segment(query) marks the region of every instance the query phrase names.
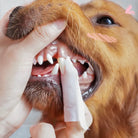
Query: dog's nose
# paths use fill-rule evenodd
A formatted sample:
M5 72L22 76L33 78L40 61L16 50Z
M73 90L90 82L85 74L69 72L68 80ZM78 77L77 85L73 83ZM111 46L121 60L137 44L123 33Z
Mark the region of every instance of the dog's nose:
M23 8L23 6L19 6L15 8L12 12L9 17L9 19L10 21L12 17L14 17L17 12L22 8Z
M19 39L20 38L19 35L20 35L17 31L16 33L16 37L13 35L15 31L16 27L19 31L20 27L21 28L18 23L17 27L16 24L16 22L19 22L17 21L22 19L21 18L17 19L19 18L16 18L17 14L19 11L19 10L23 8L22 6L19 6L15 8L12 12L9 17L9 23L8 21L7 31L5 35L10 38L13 39Z
M28 13L27 15L25 11L25 7L21 6L19 6L15 8L12 12L9 17L9 23L8 21L6 36L10 38L11 39L15 40L20 39L27 35L33 30L34 24L32 23L35 23L31 21L33 20L29 20L30 18Z

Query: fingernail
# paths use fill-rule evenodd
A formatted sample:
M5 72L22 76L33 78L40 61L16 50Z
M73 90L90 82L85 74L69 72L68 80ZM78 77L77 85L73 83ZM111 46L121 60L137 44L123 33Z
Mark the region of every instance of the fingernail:
M57 28L58 29L64 29L67 23L65 20L58 20L54 22L54 24Z

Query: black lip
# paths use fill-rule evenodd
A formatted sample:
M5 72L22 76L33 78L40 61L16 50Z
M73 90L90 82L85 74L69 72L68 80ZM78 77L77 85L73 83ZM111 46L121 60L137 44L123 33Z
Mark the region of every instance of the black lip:
M100 69L98 65L98 63L97 65L94 61L90 61L91 64L94 69L95 78L93 82L92 82L90 87L89 87L87 91L84 92L82 96L84 101L85 100L86 100L94 94L100 85L101 83L102 77L101 73L102 74Z

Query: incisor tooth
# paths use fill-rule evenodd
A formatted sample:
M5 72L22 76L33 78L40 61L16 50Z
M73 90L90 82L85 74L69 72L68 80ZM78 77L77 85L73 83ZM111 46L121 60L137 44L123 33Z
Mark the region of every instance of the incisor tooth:
M41 75L38 75L38 77L41 77Z
M51 55L49 54L47 54L47 59L51 65L52 63L53 65L53 60Z
M63 58L58 58L58 62L60 67L60 70L63 75L64 72L64 65L65 59Z
M82 76L83 78L87 78L87 72L85 71Z
M54 75L58 74L59 66L58 62L53 69L52 73L50 74Z
M43 63L43 56L41 55L39 56L38 57L38 61L39 65L42 65Z
M33 61L33 65L36 65L37 63L36 59L34 57Z

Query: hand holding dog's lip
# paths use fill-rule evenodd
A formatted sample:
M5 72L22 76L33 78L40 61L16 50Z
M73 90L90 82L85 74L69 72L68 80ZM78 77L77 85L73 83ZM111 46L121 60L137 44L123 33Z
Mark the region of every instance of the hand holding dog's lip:
M65 28L66 24L65 21L60 20L37 29L24 39L15 41L10 40L10 39L5 36L3 28L6 29L6 25L8 21L8 17L10 13L8 13L0 22L1 27L3 27L0 31L0 62L2 66L1 65L0 72L0 96L0 107L1 105L0 112L0 129L3 131L0 131L0 137L3 137L8 134L8 136L14 132L16 127L17 128L23 123L31 109L31 107L25 102L23 97L22 96L23 93L30 76L32 68L33 59L35 55L47 45L51 42L56 39ZM53 28L56 29L53 33ZM59 25L60 23L60 27L59 29ZM7 63L9 64L4 64Z
M71 61L69 57L66 58L68 59L63 60L61 64L60 63L61 73L61 77L63 93L64 109L64 120L67 124L68 125L72 125L76 127L78 127L84 130L85 132L88 129L92 122L92 117L87 107L83 101L81 94L79 83L78 79L79 79L77 70L76 70Z

